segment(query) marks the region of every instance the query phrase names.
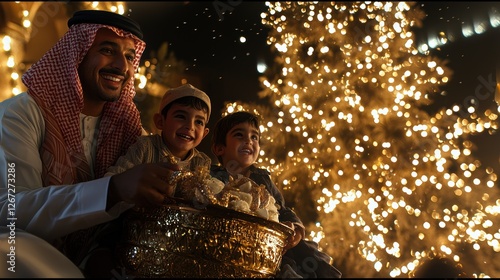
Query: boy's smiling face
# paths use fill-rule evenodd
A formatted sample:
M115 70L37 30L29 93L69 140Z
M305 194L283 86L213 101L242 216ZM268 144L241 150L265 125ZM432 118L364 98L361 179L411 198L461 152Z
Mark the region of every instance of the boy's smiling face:
M243 122L233 127L226 135L226 146L218 145L215 149L216 156L220 156L222 159L222 165L225 166L228 171L232 173L241 173L244 171L256 161L259 155L260 149L260 134L258 129L247 122Z
M182 160L185 158L192 149L196 148L207 135L209 130L206 126L207 112L193 108L193 107L180 104L173 104L171 108L168 111L165 117L158 113L154 117L156 127L161 130L162 139L172 154Z

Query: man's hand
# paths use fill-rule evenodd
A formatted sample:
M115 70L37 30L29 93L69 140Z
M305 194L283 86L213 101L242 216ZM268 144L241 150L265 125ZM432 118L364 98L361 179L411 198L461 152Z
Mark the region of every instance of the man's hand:
M293 223L288 221L282 222L282 223L293 229L294 233L287 239L287 243L284 248L284 252L296 246L305 236L305 230L303 227L297 226Z
M165 163L149 163L136 166L119 174L112 175L108 191L107 210L120 201L123 201L141 206L161 205L166 197L173 197L176 186L169 185L168 180L174 172L180 170L178 166Z

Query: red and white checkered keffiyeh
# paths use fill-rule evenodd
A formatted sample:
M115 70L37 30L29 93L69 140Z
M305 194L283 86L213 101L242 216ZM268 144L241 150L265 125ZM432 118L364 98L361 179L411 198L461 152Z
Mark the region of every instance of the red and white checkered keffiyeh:
M42 175L44 186L66 184L70 184L90 180L89 166L85 157L81 140L80 123L79 114L83 107L83 92L78 73L78 67L94 41L98 28L109 28L120 36L133 38L135 42L136 57L133 63L135 72L139 66L140 58L147 44L130 33L108 25L83 23L71 26L70 30L38 61L21 77L28 90L28 94L33 97L41 109L46 125L44 142L40 151L43 166ZM94 170L96 179L102 177L109 166L113 164L137 138L141 133L141 126L140 115L132 99L136 95L133 77L124 88L120 98L115 102L109 102L105 105L101 118L97 141L97 151Z

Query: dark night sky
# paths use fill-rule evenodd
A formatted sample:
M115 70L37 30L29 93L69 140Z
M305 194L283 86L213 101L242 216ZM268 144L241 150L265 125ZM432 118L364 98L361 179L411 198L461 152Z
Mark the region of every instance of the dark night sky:
M150 51L158 49L162 42L169 42L169 51L173 51L176 57L188 64L185 73L201 77L201 84L197 85L211 96L214 114L209 123L210 129L220 112L224 101L257 101L257 93L262 89L258 80L257 62L264 61L269 65L274 61L270 51L270 46L266 44L267 28L261 24L260 13L267 11L264 2L234 1L205 1L185 2L127 2L130 16L141 24L147 46L143 58L149 58ZM500 2L418 2L426 14L422 28L415 30L417 42L425 42L439 31L445 31L449 34L456 34L456 39L431 51L431 55L445 60L446 64L453 72L449 83L442 88L443 93L435 97L435 103L429 107L430 113L442 107L450 108L454 105L462 105L472 96L480 97L478 106L493 108L494 84L497 67L500 67L500 26L494 29L490 27L486 32L466 38L461 35L461 27L483 20L489 26L488 13L495 12L500 21ZM485 165L498 168L500 151L497 147L500 140L498 135L487 137L473 137L478 147L477 154ZM199 149L206 152L209 140L204 140ZM240 42L241 35L247 39L245 43ZM224 4L227 8L226 13L221 13Z
M213 103L237 99L252 100L260 89L256 67L257 59L269 58L269 48L266 44L266 29L260 22L260 13L266 11L265 5L261 2L246 2L242 1L233 8L232 12L224 14L220 17L212 1L201 1L197 2L170 2L166 3L148 2L126 2L131 11L130 15L140 23L143 28L144 38L148 45L144 56L148 57L150 51L158 48L162 42L168 42L170 51L174 52L176 57L186 62L188 66L185 72L194 75L199 74L202 80L200 87L210 95ZM243 43L239 42L240 36L246 36L247 42Z

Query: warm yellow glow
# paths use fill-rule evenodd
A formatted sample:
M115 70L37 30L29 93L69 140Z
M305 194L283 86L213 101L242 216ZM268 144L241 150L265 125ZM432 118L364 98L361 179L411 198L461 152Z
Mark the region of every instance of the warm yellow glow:
M11 50L11 43L12 41L10 36L4 36L2 39L3 49L6 53L7 52Z
M6 56L6 61L2 61L1 56L0 57L0 64L7 66L11 80L11 92L13 96L17 95L23 91L20 88L20 81L19 77L23 74L19 72L18 65L15 64L20 62L17 60L20 59L11 53L12 42L12 38L8 36L0 34L0 38L2 38L2 49ZM124 14L126 8L124 4L126 2L121 2L115 5L114 2L85 2L84 8L101 9L108 10L122 14ZM22 26L27 34L30 32L32 23L29 19L31 13L27 10L23 9L21 16L22 16L21 21ZM13 2L17 4L23 4L19 1Z
M279 51L283 64L274 78L267 77L261 82L271 100L272 111L284 112L278 116L265 115L280 126L266 130L267 140L265 150L273 153L273 164L263 161L281 182L286 178L288 190L322 190L313 197L322 227L314 230L314 236L320 236L325 250L336 257L344 259L355 250L359 255L350 255L353 260L360 256L373 271L382 271L391 277L403 277L413 272L426 258L438 254L450 256L458 263L468 258L456 249L466 243L476 249L500 251L500 231L493 226L498 222L500 202L492 200L492 191L498 198L497 175L491 170L485 172L480 163L471 158L474 146L461 138L469 134L496 130L498 112L489 112L483 118L478 117L477 107L463 108L458 105L429 116L418 112L427 102L433 90L449 81L449 72L440 61L428 56L428 49L447 42L445 37L417 48L412 29L417 20L408 18L408 11L416 8L405 2L352 2L346 3L266 2L270 12L261 14L262 22L273 29L268 38L269 45ZM475 116L465 121L456 116L464 109ZM412 235L402 243L397 235ZM353 246L352 251L342 249L345 244ZM483 277L488 275L483 272L477 272ZM287 22L292 16L294 24Z

